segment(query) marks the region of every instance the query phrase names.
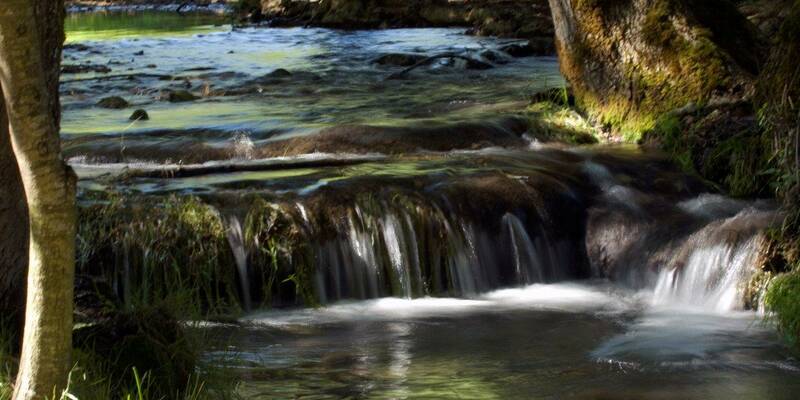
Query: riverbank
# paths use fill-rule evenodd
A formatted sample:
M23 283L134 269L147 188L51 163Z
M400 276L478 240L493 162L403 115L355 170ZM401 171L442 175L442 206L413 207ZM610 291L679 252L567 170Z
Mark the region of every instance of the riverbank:
M206 12L218 14L223 14L231 11L232 7L239 3L237 0L195 0L184 2L172 0L68 0L65 3L67 13L96 12L123 12L152 11L175 12Z

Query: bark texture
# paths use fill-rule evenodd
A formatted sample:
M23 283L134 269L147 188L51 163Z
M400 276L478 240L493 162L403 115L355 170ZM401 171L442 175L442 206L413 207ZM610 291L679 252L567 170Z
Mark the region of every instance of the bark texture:
M71 352L72 314L76 216L75 197L75 175L60 157L58 83L58 69L64 37L63 28L64 11L63 0L3 0L0 4L0 82L5 100L11 144L16 157L27 200L29 217L29 256L24 334L19 373L13 399L40 399L58 392L65 386Z
M4 101L0 95L0 315L3 315L3 322L17 337L21 337L22 325L24 315L25 275L27 269L28 225L27 207L21 179L11 144L10 139Z
M630 135L627 139L636 140L637 134L652 127L659 115L690 103L703 104L718 98L743 98L752 92L753 77L757 74L762 55L755 28L727 0L550 0L556 35L556 45L563 74L571 84L579 105L603 123Z

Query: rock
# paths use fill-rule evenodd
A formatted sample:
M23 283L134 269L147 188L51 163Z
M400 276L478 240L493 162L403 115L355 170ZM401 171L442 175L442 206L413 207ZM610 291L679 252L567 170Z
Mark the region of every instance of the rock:
M270 21L270 26L319 26L344 29L374 29L378 28L471 26L473 32L480 35L523 38L542 37L552 37L553 27L547 0L380 0L334 0L320 1L298 0L262 0L262 8L265 18Z
M111 96L101 99L96 105L99 107L113 109L121 109L125 108L129 106L129 104L126 100L121 97L117 96Z
M212 71L216 69L213 67L193 67L185 70L187 72L195 72Z
M500 50L509 55L516 58L529 57L534 56L536 53L534 48L528 43L523 44L512 44L504 46Z
M144 55L144 51L143 50L139 50L141 51L138 51L132 54L135 56L142 56Z
M188 102L196 100L200 98L186 90L178 90L176 91L170 91L167 98L168 102Z
M149 120L149 116L145 109L136 109L129 118L129 120L136 121L140 121Z
M472 26L471 33L476 35L514 38L553 37L553 24L547 1L537 0L518 0L510 1L482 0L476 1L468 1L469 5L465 18L467 24Z
M470 149L495 146L506 147L523 147L529 144L521 137L530 128L528 119L517 117L505 117L489 121L469 122L462 122L447 124L431 124L397 127L393 126L341 125L325 128L313 134L273 141L257 149L255 157L270 157L316 153L354 153L363 154L374 152L389 154L411 153L419 150L438 151L449 151L457 149Z
M100 73L108 73L112 71L111 68L104 65L80 64L64 64L61 68L61 74L72 74L93 72Z
M505 56L498 52L493 50L483 50L479 55L484 59L496 64L504 64L508 62Z
M540 38L534 38L523 44L510 44L502 47L500 50L509 55L516 58L539 56L550 56L555 54L555 46L553 41L551 38L544 37Z
M488 63L479 60L468 58L466 60L465 58L466 64L466 69L471 70L484 70L494 68L494 66Z
M376 64L382 65L386 65L399 66L406 67L414 65L427 58L426 56L417 54L392 53L383 55L371 61Z
M287 70L282 68L279 68L265 75L265 77L270 78L284 78L291 77L292 73Z
M552 1L561 72L573 89L577 101L593 118L609 126L627 140L635 141L665 113L689 103L704 104L721 95L748 92L747 87L752 87L752 76L757 73L762 51L753 27L728 0L711 0L690 3L680 0L630 0L623 2L560 2Z
M76 43L71 43L63 46L64 51L65 50L83 51L87 51L91 48L90 47L84 44Z

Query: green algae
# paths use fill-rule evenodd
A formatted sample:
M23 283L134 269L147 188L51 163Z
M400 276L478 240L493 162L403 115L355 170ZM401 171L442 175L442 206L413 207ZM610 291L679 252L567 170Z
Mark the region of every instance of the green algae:
M162 37L187 36L226 30L230 28L223 25L230 21L224 16L208 13L186 13L182 14L153 11L135 11L135 18L134 13L124 12L108 12L74 13L68 14L65 20L66 43L89 41L114 40L129 38L149 37L154 38Z

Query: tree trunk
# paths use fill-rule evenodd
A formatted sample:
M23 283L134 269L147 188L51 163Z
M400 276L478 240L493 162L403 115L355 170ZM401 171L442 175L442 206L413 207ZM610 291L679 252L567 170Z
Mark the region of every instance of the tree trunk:
M25 325L19 373L13 399L40 399L58 393L65 385L71 350L73 283L76 224L75 176L60 157L58 89L58 68L63 40L63 1L37 0L1 0L0 5L0 82L5 100L10 136L26 195L29 217L29 257Z
M724 98L746 92L759 68L760 46L753 26L726 0L638 0L614 1L549 0L556 34L556 45L562 74L570 84L578 104L599 121L635 138L638 133L650 129L661 115L690 103L704 104L716 96Z
M28 224L27 208L21 179L11 144L10 139L4 101L0 95L0 239L0 297L0 313L2 320L0 324L5 324L7 329L11 330L14 339L20 339L24 314L25 282L25 273L27 268Z

